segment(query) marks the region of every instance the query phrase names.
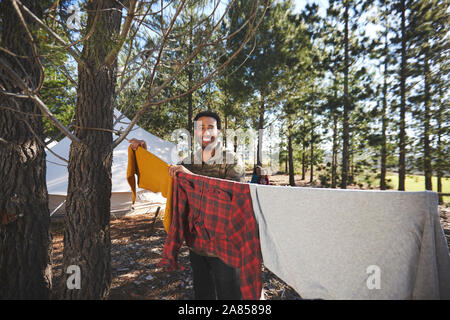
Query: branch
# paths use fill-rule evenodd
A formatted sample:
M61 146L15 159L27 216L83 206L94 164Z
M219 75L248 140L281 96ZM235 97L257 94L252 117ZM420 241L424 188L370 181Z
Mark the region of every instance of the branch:
M92 35L95 29L99 16L99 14L101 10L100 8L101 8L103 1L101 0L99 0L97 5L96 14L91 28L84 38L83 38L71 43L65 47L63 48L66 50L70 47L74 46L79 43L82 42L87 41Z
M82 142L75 136L62 124L59 121L46 106L38 96L36 96L17 74L14 70L12 70L4 60L0 57L0 65L15 81L18 85L25 93L30 98L35 102L43 114L49 118L57 128L61 131L73 141L71 142L80 143Z
M170 33L177 18L183 8L185 4L185 1L182 1L173 17L167 30L165 33L163 31L163 38L156 62L155 63L154 68L153 68L150 80L148 96L150 97L151 95L151 88L152 88L155 76L156 70L161 60L163 50L165 45L168 38L168 34Z
M40 138L35 132L33 128L28 121L24 118L19 118L19 120L24 122L27 126L38 142L40 144L52 154L56 157L65 162L68 163L68 160L59 155L50 149ZM15 103L18 108L17 103L18 102L14 101ZM20 112L17 110L16 110L16 111Z
M133 74L126 79L125 82L121 83L121 85L119 89L117 90L117 94L120 94L125 87L136 75L147 62L150 58L152 56L148 55L146 58L138 68L137 67Z
M2 142L6 144L10 144L15 146L17 145L4 139L0 137L0 142Z
M119 110L120 112L121 110L122 115L117 119L116 120L113 125L113 128L121 119L121 117L123 117L123 113L124 115L130 108L134 102L135 100L140 94L147 80L146 78L142 83L138 91L133 97L131 100L131 101L125 109Z
M15 10L25 30L32 48L33 57L37 64L39 68L40 75L39 80L37 87L33 90L33 94L39 92L43 84L44 78L44 72L42 64L38 56L38 51L34 40L22 14L22 13L19 8L16 0L13 0L12 3Z
M119 53L119 52L126 40L132 24L135 13L137 0L130 0L130 7L128 11L127 17L124 23L122 30L122 32L119 38L119 42L117 46L115 46L107 56L105 59L105 64L109 66L115 61Z
M123 83L123 80L126 73L126 71L128 67L128 63L130 59L133 47L134 42L138 32L144 20L151 8L151 6L150 5L140 21L139 22L134 33L131 37L130 42L130 46L128 54L126 60L124 64L122 74L121 72L120 81L122 87ZM138 7L137 12L139 12L140 11L143 4L142 2L141 2ZM132 61L136 59L136 57L132 59Z
M18 0L14 0L24 12L25 12L40 26L46 30L48 34L55 38L57 42L64 46L71 55L80 65L84 65L83 61L76 51L65 41L57 34L44 23L25 6Z
M197 83L194 87L187 91L183 93L173 97L165 99L161 101L153 101L152 97L156 96L167 84L183 70L189 61L191 61L198 53L201 48L206 45L200 46L199 45L200 49L196 48L196 49L192 54L177 70L174 75L165 81L162 85L157 88L156 92L149 96L146 103L140 107L136 114L128 126L118 139L113 142L113 148L119 145L128 134L136 123L139 118L149 107L153 105L157 105L168 102L172 100L177 99L196 90L206 82L208 81L227 66L251 39L262 21L265 13L268 7L268 1L266 1L264 11L262 15L259 19L256 24L244 40L239 48L231 55L227 61L226 61L207 76ZM251 16L245 23L246 25L249 20L254 18L256 15L256 8L255 11ZM233 33L234 35L237 31Z

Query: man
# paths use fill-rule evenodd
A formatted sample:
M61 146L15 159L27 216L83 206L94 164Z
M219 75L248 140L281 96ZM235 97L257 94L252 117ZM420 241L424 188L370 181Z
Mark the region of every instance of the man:
M194 119L194 137L197 142L201 143L201 150L195 153L191 159L186 158L182 161L183 165L173 165L169 166L169 174L174 178L177 172L191 173L212 177L237 181L244 182L245 171L242 163L234 153L228 150L225 150L219 140L221 125L220 117L214 111L204 111L197 114ZM233 299L241 300L239 269L226 265L223 261L213 254L206 252L200 252L190 247L190 260L193 271L194 288L195 298L200 300L207 299L218 299L222 300ZM132 149L136 150L138 146L146 147L145 141L133 139L130 141Z

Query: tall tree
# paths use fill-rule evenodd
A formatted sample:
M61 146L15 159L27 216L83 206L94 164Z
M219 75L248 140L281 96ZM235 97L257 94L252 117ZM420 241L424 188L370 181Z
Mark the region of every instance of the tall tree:
M389 63L390 57L388 45L389 46L388 34L390 30L389 21L390 4L389 0L385 0L383 5L382 20L384 25L383 40L384 44L383 53L384 58L383 73L383 91L381 119L382 124L381 133L381 146L380 169L380 189L384 191L387 187L386 182L386 176L387 170L386 166L387 156L387 142L388 114L388 89L389 67Z
M267 126L267 115L275 109L281 98L278 94L281 78L281 69L284 57L282 49L284 36L283 21L288 20L289 10L293 6L291 1L282 1L284 2L274 3L268 8L263 20L256 33L254 43L249 43L245 49L244 53L248 54L248 59L244 66L244 77L245 85L249 87L251 95L251 103L249 103L248 113L251 117L253 122L253 126L259 130L257 148L257 164L262 165L263 136L262 132Z
M122 5L112 0L105 0L101 2L87 2L87 29L91 29L95 21L96 25L92 35L84 44L81 56L84 62L78 65L78 84L75 129L75 133L81 142L71 144L69 163L69 172L68 193L66 206L63 260L64 271L72 265L79 266L81 273L81 288L75 290L65 286L65 299L100 299L108 296L111 277L110 250L110 211L112 148L112 133L108 131L91 130L87 128L97 128L109 130L113 129L113 114L117 64L114 52L117 42L109 39L119 39ZM135 1L130 1L129 14L133 15L135 10Z
M342 169L341 188L346 189L348 181L349 159L349 120L349 114L350 104L348 84L349 80L348 78L349 74L349 5L350 7L349 1L345 1L344 4L344 47L344 85L343 108L343 138L342 161Z
M37 55L39 41L36 40L36 25L24 14L15 1L2 1L0 5L1 33L1 45L5 50L0 51L1 68L2 74L0 78L0 169L0 299L48 299L52 285L51 260L51 237L49 231L49 214L46 181L46 166L42 132L43 126L40 111L33 101L23 94L24 89L27 84L32 90L39 91L43 78L41 61ZM40 1L23 1L36 16L41 17L43 9Z
M346 0L342 2L336 1L330 1L330 5L327 12L330 17L342 25L344 35L343 44L336 44L344 46L343 52L344 58L342 70L343 76L343 102L342 125L342 148L341 181L341 188L345 189L350 181L349 176L349 168L351 144L351 126L350 122L352 108L354 108L356 100L350 94L350 75L355 67L355 62L360 56L364 52L361 39L355 33L358 29L358 20L363 12L369 7L370 3L366 1L359 2L351 0Z
M30 20L40 27L39 31L55 42L55 48L63 50L73 58L78 68L77 77L77 100L73 133L59 121L55 117L38 95L43 78L40 61L47 56L38 50L29 32L25 32L34 50L11 55L10 49L1 47L0 52L10 54L14 60L19 57L33 61L33 76L17 75L5 60L0 60L0 65L9 77L2 76L12 83L2 88L2 96L30 98L61 132L72 140L69 162L69 182L66 206L63 269L78 273L68 276L66 280L81 279L81 286L66 286L65 278L62 284L64 297L68 299L89 298L99 299L107 297L111 277L110 270L110 234L109 230L112 150L124 140L145 112L193 92L223 70L235 56L220 62L221 51L217 49L233 34L221 35L216 31L226 13L219 17L216 10L220 2L214 1L215 7L209 15L195 26L203 31L195 38L192 54L173 59L175 48L170 45L173 37L181 36L174 31L175 24L187 2L162 1L158 3L130 0L124 4L115 0L89 1L82 4L81 11L86 18L82 20L81 30L75 32L62 28L67 39L58 35L59 29L55 29L18 0L14 0L27 17L27 21L16 17L15 21L27 26ZM129 125L122 132L114 132L120 137L112 141L113 113L117 98L130 83L139 82L135 75L144 70L149 74L141 84L146 90L146 97L135 113ZM201 51L216 67L192 85L191 89L170 86ZM254 1L248 14L248 19L241 22L247 29L241 45L237 50L241 50L251 38L260 23L267 4ZM140 35L147 34L148 42L145 50L133 50L133 42L140 28L144 28ZM11 193L12 201L7 202L10 213L17 212L13 204L21 199L22 194ZM127 42L124 65L117 67L117 58ZM33 175L40 178L46 161L42 161L35 165L40 171ZM17 33L10 33L13 35L7 44L24 38ZM20 153L18 162L28 160L28 153ZM29 184L23 179L14 182L22 187ZM30 197L34 202L32 208L37 208L42 202ZM27 147L35 142L30 138L22 143ZM39 80L34 83L36 70L41 71ZM45 190L38 189L34 194L46 195ZM35 147L31 156L41 155ZM37 116L30 109L26 116ZM168 97L165 90L175 88ZM30 124L28 131L35 132ZM3 211L4 215L9 219L9 215ZM45 216L48 220L48 208Z
M400 107L399 140L399 152L398 175L398 190L403 191L405 190L406 169L406 121L405 119L407 110L406 99L407 64L407 40L408 36L407 31L406 22L406 0L399 0L398 10L401 17L400 36L401 48L400 46L401 58L399 74L400 76Z
M324 30L325 30L323 39L325 46L325 51L326 55L323 63L331 78L331 84L329 88L327 109L329 113L329 118L331 118L332 130L331 171L331 187L336 189L338 182L338 156L340 141L339 123L341 123L342 96L343 79L342 72L343 68L342 65L343 55L342 48L339 44L343 42L342 34L336 27L331 19L325 19Z
M411 51L415 58L412 62L413 66L411 75L422 79L413 87L415 94L410 97L410 102L415 105L414 113L419 120L418 124L421 128L421 148L423 154L421 167L423 168L425 176L425 190L432 190L432 183L433 169L432 165L433 151L433 134L432 123L434 111L433 106L434 102L439 100L440 93L439 86L440 78L445 75L439 71L443 66L441 62L443 57L448 49L448 25L449 19L447 13L450 7L448 1L430 0L423 0L412 3L411 7L410 16L411 16L410 31Z

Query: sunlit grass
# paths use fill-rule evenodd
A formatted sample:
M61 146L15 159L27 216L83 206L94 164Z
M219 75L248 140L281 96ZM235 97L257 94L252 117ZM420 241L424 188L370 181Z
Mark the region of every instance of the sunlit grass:
M406 191L425 191L425 177L421 175L406 175L405 187ZM388 173L386 178L392 180L388 184L393 188L391 189L398 190L398 174L394 173ZM442 178L442 193L450 193L450 178ZM437 192L437 177L433 175L432 180L432 189ZM442 200L446 203L450 203L450 196L445 196Z

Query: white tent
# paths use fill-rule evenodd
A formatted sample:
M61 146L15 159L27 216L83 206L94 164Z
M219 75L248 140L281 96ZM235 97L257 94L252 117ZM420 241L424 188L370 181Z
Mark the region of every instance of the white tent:
M124 140L113 150L112 179L111 213L116 214L126 213L132 209L131 204L131 190L126 178L129 142ZM56 213L64 213L64 203L67 195L68 177L67 162L63 161L47 150L47 186L49 197L49 206L51 214ZM157 137L135 125L127 137L129 139L134 138L146 141L148 150L166 162L170 164L176 163L176 151L176 145ZM160 193L157 194L138 188L137 192L138 194L134 207L135 209L147 207L153 204L165 204L165 200ZM51 148L53 152L66 159L69 159L70 146L71 142L69 138L67 136ZM114 111L115 121L114 129L123 131L131 121L120 113L117 109Z

